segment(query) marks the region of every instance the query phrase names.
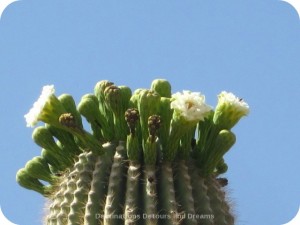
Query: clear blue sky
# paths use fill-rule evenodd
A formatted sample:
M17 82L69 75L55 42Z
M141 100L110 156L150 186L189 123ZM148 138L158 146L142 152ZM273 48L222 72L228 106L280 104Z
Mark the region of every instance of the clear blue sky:
M13 222L20 225L36 225L41 224L45 199L36 193L22 188L15 182L15 172L33 157L40 154L40 148L34 144L31 138L32 129L26 127L23 115L27 112L39 95L43 84L54 84L58 95L64 93L71 93L78 102L82 95L93 91L94 84L99 80L108 79L119 85L125 84L135 89L139 87L149 87L151 81L156 78L166 78L172 83L174 92L187 89L204 93L209 104L215 105L217 94L223 90L231 91L246 100L251 108L250 115L242 120L234 129L237 136L237 143L226 157L229 167L227 174L229 181L229 195L233 202L239 225L280 225L289 221L297 213L300 202L300 181L299 177L300 165L300 122L300 20L295 10L289 4L276 0L190 0L186 1L180 0L152 1L144 0L110 1L92 0L87 1L55 0L48 1L22 0L11 5L5 10L0 21L0 81L1 85L0 130L0 204L5 215Z

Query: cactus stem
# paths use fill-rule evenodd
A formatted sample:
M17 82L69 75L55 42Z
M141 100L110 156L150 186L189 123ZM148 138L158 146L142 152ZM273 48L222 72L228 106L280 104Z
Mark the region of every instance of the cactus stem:
M161 221L160 219L160 224L169 225L175 225L179 224L180 219L180 215L178 214L176 201L175 196L174 182L173 175L172 163L167 161L160 166L160 170L159 173L160 173L158 186L160 215Z
M205 180L205 182L208 188L208 192L207 193L210 199L210 204L215 216L214 220L216 224L225 225L233 225L234 223L234 219L232 215L231 214L229 206L226 202L225 199L225 194L221 186L215 178L216 177L210 177Z
M134 225L138 224L138 223L141 218L140 212L141 208L139 198L136 197L139 196L140 191L139 187L139 182L141 175L141 167L140 163L136 162L130 162L130 163L127 174L126 196L125 201L125 210L124 214L125 218L125 225Z
M205 179L199 175L199 170L195 168L193 167L195 166L190 166L189 168L191 179L191 183L193 192L194 202L195 215L200 216L197 219L198 224L205 225L214 225L214 223L211 217L214 217L213 212L210 205L210 200L207 194L208 190L207 186L204 182ZM201 216L205 218L201 219ZM192 164L191 162L190 165Z
M89 153L80 155L79 158L82 163L81 167L81 171L78 173L79 179L76 183L77 188L74 193L74 197L73 201L70 206L70 213L68 216L68 223L72 224L73 225L82 225L82 223L85 207L86 201L87 203L88 192L90 188L90 184L92 179L92 173L94 169L95 163L95 158L92 152Z
M143 217L145 225L153 225L158 224L158 220L156 216L158 212L157 211L158 196L157 193L157 187L156 170L154 165L145 165L144 172L144 185L143 189L144 201L144 212Z
M107 143L109 144L103 146L106 152L105 157L97 157L95 167L95 169L93 173L92 178L91 188L88 194L88 200L86 205L86 209L85 218L84 224L89 225L97 225L101 222L103 222L103 215L99 214L103 211L107 190L107 184L111 167L112 161L112 156L114 152L115 144L111 143Z
M107 192L106 203L104 211L104 225L117 225L122 223L123 218L121 218L118 216L122 214L122 207L124 200L124 196L122 192L119 191L125 187L125 180L126 166L124 162L125 161L126 153L125 143L122 141L120 141L118 147L117 145L116 151L113 162L109 179L108 191Z
M58 221L57 215L58 215L61 209L61 203L64 199L64 193L67 189L68 186L66 185L68 184L67 179L63 178L62 177L62 182L60 183L58 191L52 196L50 197L55 200L51 203L51 204L49 208L50 209L50 213L47 217L46 220L48 221L56 221L54 222Z
M183 213L181 225L197 225L197 221L193 215L195 215L194 202L192 191L191 180L190 176L188 172L188 168L185 160L181 160L177 163L175 163L174 170L174 178L175 184L174 184L176 192L176 199L179 205L179 210Z
M60 211L57 216L57 220L58 224L67 224L68 216L68 215L70 211L70 204L72 203L74 196L72 193L74 193L76 189L76 183L78 179L77 172L78 171L73 171L73 172L69 174L70 175L66 178L67 180L67 185L66 189L63 194L64 195L64 199L62 201L60 205Z

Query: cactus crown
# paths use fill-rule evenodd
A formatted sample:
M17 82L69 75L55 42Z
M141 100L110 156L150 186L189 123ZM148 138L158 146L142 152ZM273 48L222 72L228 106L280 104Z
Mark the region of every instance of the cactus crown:
M17 174L17 181L23 187L40 193L52 201L46 223L51 224L197 224L233 224L233 218L226 203L222 186L227 183L227 179L218 177L227 171L227 165L224 160L224 156L237 140L231 128L242 118L249 113L249 107L246 102L230 93L221 92L218 103L215 109L205 103L205 96L197 92L185 91L171 95L171 84L166 80L158 79L153 81L149 90L139 89L133 92L126 86L117 86L107 80L96 83L94 94L87 94L83 96L77 107L71 95L64 94L56 98L54 85L44 87L42 94L26 116L27 126L35 126L39 121L44 122L44 126L36 127L33 133L33 139L42 149L41 155L33 158ZM83 128L81 114L90 125L91 133ZM205 220L198 216L210 214L215 215ZM121 219L112 215L125 215Z

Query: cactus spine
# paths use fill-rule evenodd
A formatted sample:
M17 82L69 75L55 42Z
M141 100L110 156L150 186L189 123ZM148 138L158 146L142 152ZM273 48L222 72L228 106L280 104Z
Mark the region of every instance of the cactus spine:
M66 94L56 97L53 86L44 86L42 94L29 113L25 115L28 126L35 126L38 121L45 122L44 126L36 127L33 133L33 139L42 149L42 153L26 163L26 166L18 171L16 178L19 184L25 188L33 190L45 196L50 202L49 213L43 222L48 225L170 225L234 225L235 221L223 188L227 183L227 179L220 176L228 169L223 157L237 139L231 129L242 117L248 114L249 110L248 104L231 93L223 92L218 96L218 103L215 110L205 103L205 98L201 93L185 91L171 95L171 86L167 80L158 79L153 81L150 90L138 89L133 94L127 86L116 86L110 81L101 81L96 84L93 94L87 94L83 96L77 107L72 97ZM84 129L81 116L85 117L91 128L91 133Z

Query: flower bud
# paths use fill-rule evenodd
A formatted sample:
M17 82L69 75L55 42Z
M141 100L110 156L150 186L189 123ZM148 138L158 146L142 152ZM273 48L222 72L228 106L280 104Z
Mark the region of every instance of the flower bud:
M140 115L140 120L142 131L143 140L146 141L148 137L149 133L148 132L148 118L152 115L157 114L159 110L160 101L160 97L159 94L153 91L147 90L143 90L139 93L138 104L138 108Z
M32 134L32 138L35 142L35 143L43 148L52 150L54 152L59 152L60 150L56 144L54 139L52 135L48 130L47 128L43 127L38 127L36 128L35 128Z
M36 178L34 178L28 173L26 169L22 168L24 169L21 169L17 172L16 177L17 182L23 187L27 189L33 190L42 194L43 195L47 195L46 189L44 185Z
M160 128L161 121L160 116L156 115L153 115L148 118L148 128L150 141L153 142L156 140L157 136L158 129Z
M125 119L129 128L131 134L134 135L135 135L137 123L138 123L140 116L139 117L139 112L138 110L134 108L132 108L128 109L125 113Z
M236 140L236 137L233 132L232 132L228 130L221 130L216 138L216 139L212 148L212 149L209 150L207 158L204 164L199 166L203 167L204 173L209 174L213 173L219 164L222 160L225 153L229 151L229 150L234 144Z
M25 168L27 171L32 177L46 181L52 184L54 183L56 179L55 178L52 174L49 168L48 164L42 157L38 156L36 157L35 157L26 163Z
M169 82L167 80L163 79L157 79L153 81L151 85L151 90L153 90L157 92L161 97L165 97L170 98L171 96L171 86Z
M113 134L114 130L112 128L109 124L107 120L101 112L100 113L99 106L99 102L96 96L92 94L87 94L82 97L81 100L78 105L78 110L86 119L91 125L92 131L93 129L93 134L96 138L100 140L104 139L105 141L110 140L113 138Z
M82 120L80 114L77 110L77 108L74 100L72 96L67 94L63 94L58 97L59 100L62 104L68 113L71 113L75 120L75 122L77 126L79 129L83 129Z

